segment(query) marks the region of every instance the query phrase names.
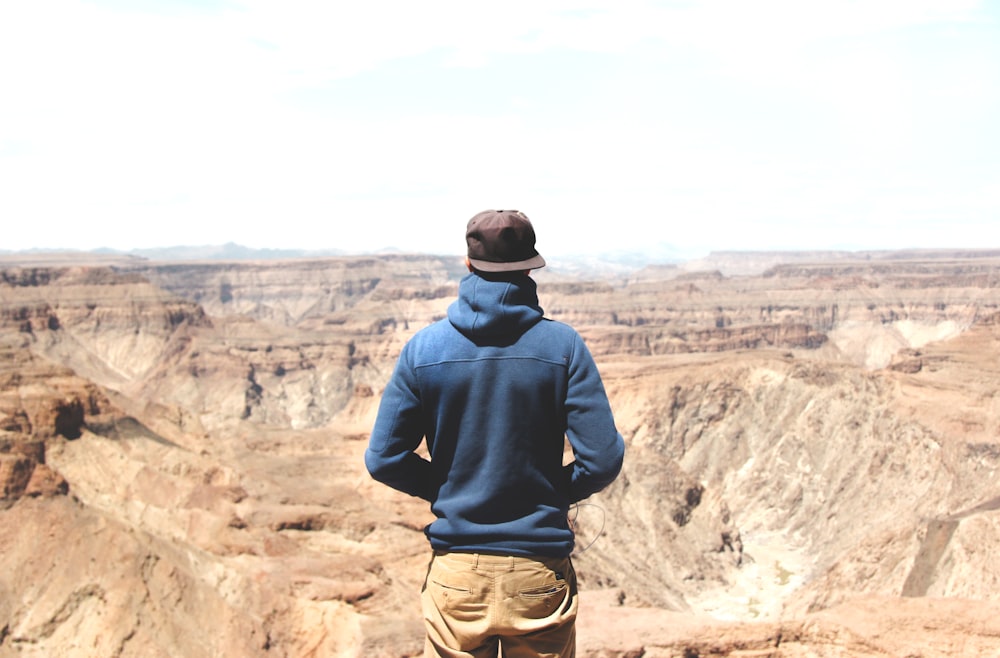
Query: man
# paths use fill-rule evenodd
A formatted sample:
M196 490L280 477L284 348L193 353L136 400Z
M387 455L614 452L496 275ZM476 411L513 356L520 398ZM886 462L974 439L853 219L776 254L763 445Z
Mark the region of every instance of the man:
M575 654L576 579L570 559L575 537L566 517L570 506L607 486L620 472L624 450L599 373L581 337L570 326L544 318L530 270L546 265L535 247L535 232L528 218L517 210L485 210L467 222L468 274L460 283L458 299L449 307L447 317L418 332L404 347L383 396L364 459L372 477L402 492L428 500L437 518L425 530L434 552L421 596L426 631L425 656L497 656L501 647L505 658L537 656L571 657ZM568 439L575 460L563 466L564 439ZM425 438L430 460L414 453Z

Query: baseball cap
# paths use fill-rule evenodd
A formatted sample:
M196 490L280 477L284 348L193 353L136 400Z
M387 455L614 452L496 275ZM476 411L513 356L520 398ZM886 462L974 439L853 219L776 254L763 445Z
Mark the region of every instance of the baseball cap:
M535 233L529 218L523 213L516 210L486 210L475 215L468 223L466 233L469 260L473 267L483 272L504 272L535 269L545 266L545 261L535 248Z

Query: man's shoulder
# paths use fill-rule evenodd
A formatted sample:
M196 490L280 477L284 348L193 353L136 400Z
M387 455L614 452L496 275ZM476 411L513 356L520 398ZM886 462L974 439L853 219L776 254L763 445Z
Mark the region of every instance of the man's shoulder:
M579 334L575 328L570 325L560 321L545 317L541 319L533 329L543 332L567 337L579 337Z
M450 321L446 318L441 318L421 328L414 334L413 339L430 335L435 335L444 332L456 331Z
M434 321L434 322L421 328L412 336L407 340L407 345L413 347L430 343L435 343L455 337L458 332L446 318Z

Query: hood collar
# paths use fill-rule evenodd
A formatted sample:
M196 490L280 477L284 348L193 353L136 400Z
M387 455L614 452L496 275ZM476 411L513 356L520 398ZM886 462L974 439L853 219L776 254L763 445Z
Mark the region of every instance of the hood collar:
M470 272L460 282L458 299L448 307L448 319L455 328L472 340L488 338L494 339L508 337L513 341L543 318L543 311L538 304L536 281L526 275L518 276L508 280L491 280Z

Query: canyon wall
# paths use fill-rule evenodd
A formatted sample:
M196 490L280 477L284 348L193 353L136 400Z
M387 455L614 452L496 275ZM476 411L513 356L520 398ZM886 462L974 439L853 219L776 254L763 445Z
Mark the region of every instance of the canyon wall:
M0 565L0 655L154 656L400 656L420 653L421 627L417 597L427 558L427 506L371 482L360 459L377 404L400 348L416 330L444 316L464 269L460 260L422 256L384 256L274 262L16 264L0 270ZM998 405L1000 262L992 253L923 253L861 258L746 258L757 272L739 274L739 257L726 253L722 268L654 267L598 280L547 268L535 274L545 315L576 326L598 360L628 451L621 478L571 512L579 532L576 560L585 596L580 630L583 655L749 655L900 655L912 642L950 656L987 644L996 630L974 613L1000 604L989 548L1000 538ZM909 620L915 625L910 634L886 630ZM884 624L858 610L885 609Z

